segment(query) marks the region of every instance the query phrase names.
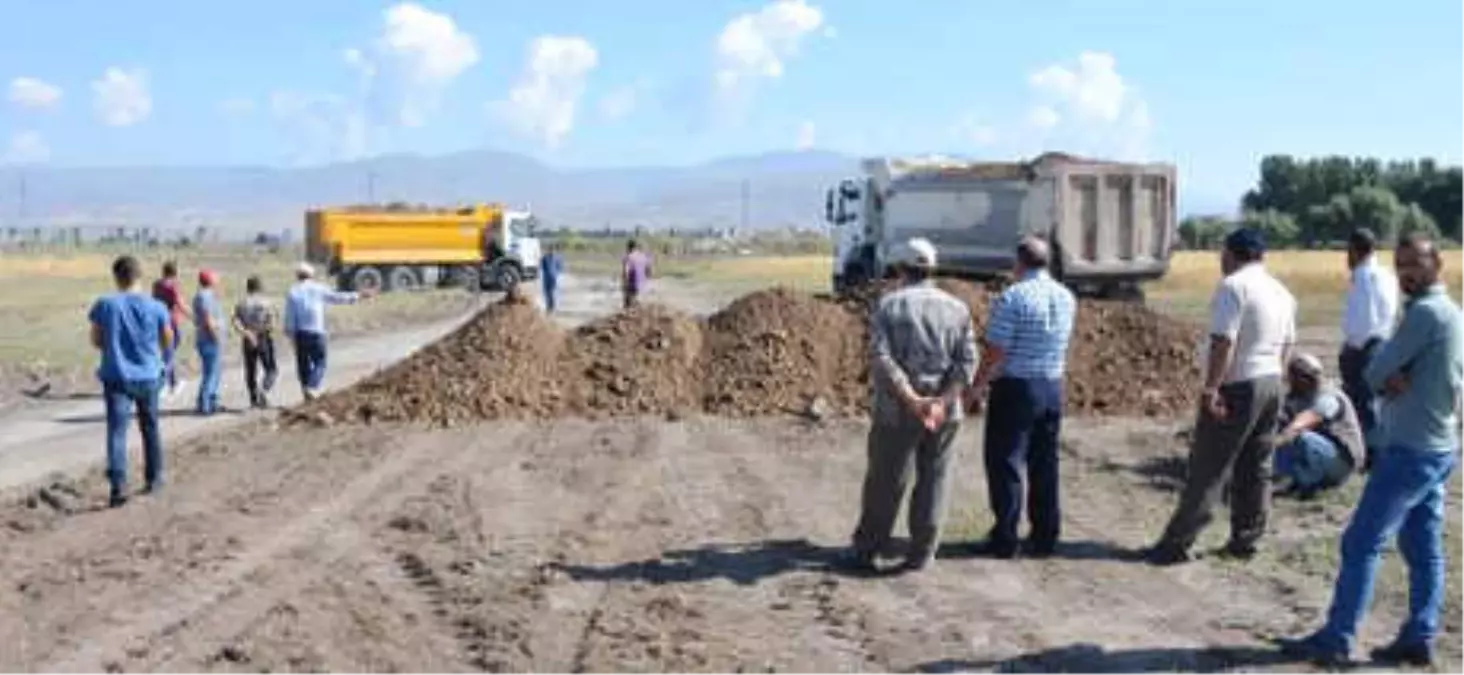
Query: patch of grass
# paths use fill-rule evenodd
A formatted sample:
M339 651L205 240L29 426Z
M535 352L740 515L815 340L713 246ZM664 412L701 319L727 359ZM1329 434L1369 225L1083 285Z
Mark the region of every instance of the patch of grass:
M112 290L110 268L113 254L91 251L53 255L8 254L0 258L0 283L10 290L0 296L0 365L55 374L91 370L97 358L88 341L87 310L96 297ZM293 280L294 255L257 253L247 249L136 253L145 269L144 287L149 287L158 276L164 259L176 260L187 298L195 291L197 270L207 267L221 274L221 298L227 313L243 294L246 277L259 274L269 295L282 304L283 295ZM390 327L428 322L465 311L472 301L469 293L457 289L405 294L386 294L368 303L331 308L328 320L333 334L343 336L366 333ZM192 329L185 326L179 361L185 372L193 370Z

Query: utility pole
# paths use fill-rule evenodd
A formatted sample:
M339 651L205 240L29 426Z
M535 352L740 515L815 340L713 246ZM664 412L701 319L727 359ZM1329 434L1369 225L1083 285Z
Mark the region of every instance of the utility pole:
M21 222L25 221L27 208L27 180L24 168L20 168L19 173L18 200L17 207L17 221Z

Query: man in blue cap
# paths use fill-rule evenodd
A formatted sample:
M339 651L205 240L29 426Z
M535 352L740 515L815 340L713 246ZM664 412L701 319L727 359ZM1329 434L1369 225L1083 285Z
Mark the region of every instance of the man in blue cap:
M1283 376L1295 338L1296 301L1290 292L1264 268L1264 240L1259 231L1243 227L1227 236L1221 258L1223 277L1212 297L1204 383L1189 461L1187 481L1179 503L1159 542L1147 553L1150 564L1171 565L1190 560L1190 548L1209 521L1226 485L1230 485L1231 534L1222 554L1243 560L1252 557L1265 530L1269 507L1269 488L1273 439L1278 427L1284 391Z

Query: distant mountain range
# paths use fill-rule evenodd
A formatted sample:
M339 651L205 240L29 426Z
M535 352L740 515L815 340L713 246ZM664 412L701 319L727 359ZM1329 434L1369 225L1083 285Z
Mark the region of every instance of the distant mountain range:
M751 228L814 227L821 225L824 189L858 169L858 158L827 151L780 152L720 159L699 165L577 169L557 169L522 155L488 149L430 157L400 154L306 168L229 167L0 167L0 225L61 223L90 226L131 225L183 230L203 225L240 234L295 225L303 208L318 205L337 205L399 201L439 205L495 201L533 209L548 225L592 229L607 227L737 227L742 224L745 188L747 221Z

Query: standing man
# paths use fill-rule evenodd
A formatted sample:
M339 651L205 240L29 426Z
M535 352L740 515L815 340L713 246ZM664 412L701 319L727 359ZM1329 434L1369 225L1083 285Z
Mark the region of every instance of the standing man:
M624 301L623 308L628 309L637 304L639 296L644 290L651 273L649 256L641 250L637 241L633 239L627 243L627 251L623 259L622 288Z
M1358 628L1371 601L1374 578L1385 542L1396 534L1398 548L1408 568L1410 585L1408 616L1393 642L1371 652L1373 660L1384 664L1431 665L1445 588L1445 557L1442 544L1447 483L1458 457L1461 390L1464 386L1464 318L1439 279L1443 263L1435 242L1416 234L1400 241L1394 259L1402 289L1408 296L1396 334L1380 348L1364 372L1366 384L1383 398L1381 409L1383 445L1374 462L1353 517L1342 536L1340 568L1326 622L1319 631L1303 639L1281 643L1284 651L1328 666L1349 661Z
M553 314L557 308L557 289L559 278L563 271L564 262L558 244L549 246L547 253L542 257L540 264L540 274L546 309L548 313Z
M265 409L268 405L267 396L274 384L277 376L277 364L275 356L274 335L276 328L276 314L273 302L263 295L262 280L257 275L248 277L246 283L246 296L237 303L234 310L233 326L243 337L243 356L247 389L249 393L251 406ZM261 368L263 372L263 381L258 380Z
M370 288L360 293L335 291L314 279L315 269L308 263L301 263L296 270L297 283L288 292L285 306L284 329L291 339L295 351L297 372L305 401L314 400L320 393L325 374L327 359L327 335L325 317L325 304L353 304L374 294Z
M107 475L110 485L109 505L114 508L127 502L127 430L135 407L143 442L146 492L152 493L161 487L163 463L161 437L159 432L158 399L163 369L163 353L171 347L174 339L169 311L162 303L143 294L140 287L141 265L133 256L122 256L113 261L112 274L117 291L96 299L89 312L91 342L100 352L100 364L97 374L103 386L107 428Z
M871 320L871 375L873 410L867 448L869 464L863 486L861 516L854 536L849 564L859 571L877 572L877 556L887 547L895 519L908 486L912 457L915 465L915 487L908 510L910 545L903 566L907 571L924 568L934 558L945 504L946 483L953 441L959 427L962 391L969 385L975 368L975 343L969 308L965 303L936 287L929 279L936 265L936 250L929 241L919 237L906 243L896 254L896 264L902 269L906 285L882 298Z
M1347 397L1334 387L1325 384L1321 361L1312 355L1303 353L1292 358L1287 369L1287 391L1282 410L1282 429L1275 441L1275 471L1289 480L1288 491L1306 499L1321 490L1339 486L1355 471L1360 471L1366 460L1366 449L1358 417Z
M222 345L226 328L221 304L215 292L218 281L216 273L204 268L198 275L199 288L193 300L193 312L196 328L196 346L200 360L201 375L196 404L196 412L201 415L211 415L219 410L222 362Z
M176 374L176 348L181 336L180 327L184 320L192 320L186 305L182 300L182 293L179 287L177 266L175 261L165 261L162 267L162 277L155 282L152 289L152 296L168 309L170 320L170 329L174 338L165 350L163 355L165 384L167 388L166 392L169 397L176 395L180 384Z
M1264 267L1264 239L1258 230L1243 227L1226 236L1220 260L1224 276L1211 299L1207 366L1185 485L1179 503L1159 542L1147 552L1150 564L1165 566L1190 561L1190 548L1208 522L1225 486L1230 482L1231 537L1221 553L1242 560L1253 557L1266 526L1269 511L1271 456L1283 398L1282 374L1295 340L1296 300Z
M972 387L971 401L978 410L989 392L990 402L985 429L984 456L990 503L996 522L985 543L986 554L1007 559L1017 556L1024 487L1023 473L1029 473L1030 488L1026 495L1031 526L1025 552L1034 557L1049 557L1054 551L1060 532L1059 436L1063 406L1063 382L1067 349L1075 320L1076 300L1071 292L1048 274L1051 252L1046 240L1028 235L1017 245L1014 272L1016 282L1002 293L990 309L981 368Z
M1376 238L1369 229L1357 229L1350 235L1347 256L1351 279L1342 322L1342 328L1345 341L1339 357L1339 368L1345 393L1357 412L1369 451L1376 450L1377 407L1372 390L1365 383L1364 372L1379 344L1390 336L1396 320L1399 300L1398 280L1390 270L1376 261Z

